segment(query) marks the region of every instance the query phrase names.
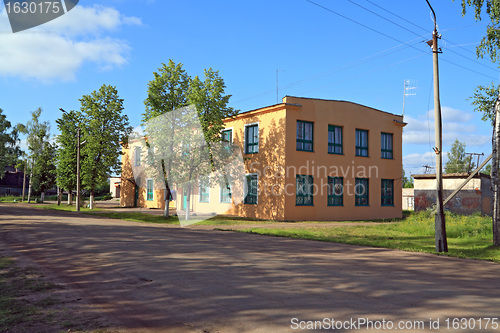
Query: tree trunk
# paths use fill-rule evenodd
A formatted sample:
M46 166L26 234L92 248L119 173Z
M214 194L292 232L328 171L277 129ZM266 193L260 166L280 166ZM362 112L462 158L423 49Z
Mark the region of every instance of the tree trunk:
M167 217L168 217L170 213L169 212L169 206L170 200L166 199L168 200L165 200L165 202L164 215L162 216Z
M493 244L496 246L500 245L499 225L500 213L500 195L499 191L500 181L499 177L500 147L500 92L499 96L495 105L495 119L492 142L493 147L492 162L492 168L491 175L492 179L493 197L494 198L493 205L492 223L493 231Z
M60 206L62 197L62 190L58 185L57 190L57 205Z
M28 203L30 203L31 199L32 185L33 169L33 161L32 163L32 167L31 167L29 183L28 194Z
M67 201L68 205L72 205L72 191L68 190L68 196Z
M185 220L189 220L190 218L190 200L191 184L188 184L187 187L187 203L185 209L186 209L186 213Z
M92 210L94 207L94 191L93 188L90 192L90 199L89 208Z
M43 190L41 193L41 200L40 198L41 203L44 203L44 199L45 193Z

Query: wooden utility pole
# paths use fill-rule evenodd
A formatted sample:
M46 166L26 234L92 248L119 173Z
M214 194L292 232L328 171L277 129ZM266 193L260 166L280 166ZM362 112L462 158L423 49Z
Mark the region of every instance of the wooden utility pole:
M493 149L492 156L492 168L491 172L493 193L493 214L492 218L493 234L493 242L495 246L500 245L499 225L500 215L500 192L499 194L500 186L499 174L500 160L500 91L499 96L495 104L495 119L493 135L492 142Z
M438 56L439 51L438 46L438 36L436 16L434 11L428 0L426 0L431 10L434 17L434 27L432 43L433 57L434 104L435 130L435 145L434 150L436 154L436 204L435 227L435 236L436 252L448 252L448 247L447 243L445 219L443 201L442 167L442 129L441 110L439 92L439 79Z
M77 130L77 181L76 185L77 189L76 204L76 211L79 212L80 210L80 199L81 201L80 194L81 191L80 186L80 125L78 125Z

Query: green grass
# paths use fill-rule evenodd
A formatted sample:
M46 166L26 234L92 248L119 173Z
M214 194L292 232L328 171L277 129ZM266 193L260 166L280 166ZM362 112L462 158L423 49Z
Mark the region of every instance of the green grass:
M290 228L276 228L272 229L254 228L243 230L243 232L292 238L316 240L366 246L379 247L429 253L435 253L434 222L434 217L429 216L427 212L422 212L409 215L399 223L357 226ZM450 214L446 214L446 220L447 236L449 251L447 255L455 257L487 260L500 262L500 247L492 247L492 232L491 217L477 215L465 216Z
M154 215L145 213L135 212L111 212L103 210L97 211L88 211L83 212L90 215L95 215L115 219L119 219L129 221L147 223L152 223L175 224L179 224L179 219L175 216L171 216L167 218L160 215Z
M1 196L0 198L0 202L4 202L8 203L19 202L21 201L21 197L15 196Z
M42 204L32 204L33 208L34 207L53 210L70 211L75 211L75 205L62 204L58 206L57 204L50 203L44 203ZM102 209L96 208L95 207L92 211L90 208L85 207L81 207L80 210L81 212L96 211L102 211Z
M0 332L7 332L17 325L44 320L41 314L41 308L25 302L20 299L22 296L40 292L44 292L55 288L56 286L40 279L36 273L29 269L21 269L15 266L14 262L11 258L0 257Z

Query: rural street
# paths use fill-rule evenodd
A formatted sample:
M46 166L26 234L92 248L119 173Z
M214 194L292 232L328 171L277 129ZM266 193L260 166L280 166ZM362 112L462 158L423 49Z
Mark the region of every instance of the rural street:
M433 255L302 240L295 240L223 231L190 229L173 226L136 223L77 214L36 209L14 204L0 204L0 249L9 248L16 256L28 258L68 287L78 291L93 309L114 321L122 332L299 332L303 330L292 328L292 318L296 318L296 326L301 321L331 319L346 321L368 318L373 321L392 321L396 327L401 320L408 326L423 320L425 327L393 331L410 332L433 332L428 321L439 319L440 332L446 329L446 318L472 318L478 327L480 318L500 318L500 265L487 262L440 257ZM378 332L386 330L352 326L349 332ZM491 325L480 332L500 332L500 327L493 329Z

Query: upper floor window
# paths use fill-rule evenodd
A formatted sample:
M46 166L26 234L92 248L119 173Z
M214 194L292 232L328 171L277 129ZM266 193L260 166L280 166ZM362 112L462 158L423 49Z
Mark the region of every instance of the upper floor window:
M381 157L385 159L392 159L393 157L393 134L389 133L381 133Z
M301 121L297 120L297 130L296 149L300 151L313 151L313 122Z
M342 132L342 127L330 125L328 125L328 153L335 154L343 154L343 148L342 141L343 143Z
M247 125L245 128L245 153L247 154L258 153L259 149L259 129L258 124L254 124L252 125Z
M136 166L140 166L141 164L141 147L135 147L134 152L134 158L135 162L134 165Z
M368 155L368 131L366 130L356 129L356 138L355 155L358 156L362 156L367 157Z
M223 141L231 143L233 141L232 136L232 129L228 129L221 132L221 136L222 140Z

